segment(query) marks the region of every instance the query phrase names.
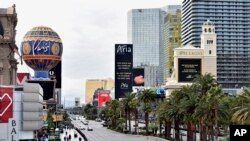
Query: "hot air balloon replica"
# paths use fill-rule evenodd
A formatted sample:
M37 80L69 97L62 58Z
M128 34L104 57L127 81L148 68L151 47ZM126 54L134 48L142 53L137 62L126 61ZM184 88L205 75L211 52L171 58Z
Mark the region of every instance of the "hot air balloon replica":
M52 68L56 66L61 59L63 48L63 46L60 38L58 34L53 30L49 27L43 26L36 26L38 27L33 27L31 30L26 33L21 44L21 53L23 57L24 62L35 71L35 79L49 79L49 75L48 73Z

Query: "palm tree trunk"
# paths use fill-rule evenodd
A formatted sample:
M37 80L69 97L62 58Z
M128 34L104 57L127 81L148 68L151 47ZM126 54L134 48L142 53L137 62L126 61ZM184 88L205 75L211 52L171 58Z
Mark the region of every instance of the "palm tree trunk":
M207 132L206 127L203 123L202 128L203 132L202 135L203 133L202 138L203 136L202 140L205 141L207 140Z
M193 130L193 134L192 132L193 136L193 141L196 141L196 129L197 131L196 127L197 129L196 124L193 124L192 128Z
M207 131L208 135L207 133L208 137L208 140L211 141L211 130L210 126L207 127Z
M188 122L187 125L187 141L193 141L193 127L191 122Z
M215 111L215 131L216 129L215 133L216 141L218 138L218 100L219 99L215 98L215 103L214 107Z
M128 118L127 117L128 113L126 108L125 110L125 129L127 132L127 120Z
M175 129L175 139L176 141L180 141L180 136L179 125L179 121L177 120L174 121Z
M113 116L112 121L112 128L114 128L116 124L115 118Z
M146 135L148 135L148 127L149 117L149 113L147 112L145 112L145 119L146 131Z
M162 127L161 129L162 125L162 121L160 121L159 126L159 131L161 135L162 133Z
M202 119L200 119L199 124L199 128L200 132L199 130L200 136L200 141L203 141L203 130Z
M212 141L214 141L214 133L215 135L214 131L213 124L211 128L211 133ZM217 140L217 139L216 138L216 140Z
M165 126L165 131L164 135L165 139L169 140L167 130L168 132L168 126L166 122L165 121L165 125L164 128Z
M135 112L135 126L136 124L135 129L135 133L137 133L138 123L138 112L136 108L134 112Z
M131 134L131 121L130 110L128 110L128 114L129 126L129 131Z
M164 132L165 139L170 140L171 138L171 122L165 121L165 134Z
M190 122L187 122L187 141L191 141L191 136L190 131L192 134L191 130L191 126Z
M165 138L169 140L171 139L171 122L167 121L165 127Z

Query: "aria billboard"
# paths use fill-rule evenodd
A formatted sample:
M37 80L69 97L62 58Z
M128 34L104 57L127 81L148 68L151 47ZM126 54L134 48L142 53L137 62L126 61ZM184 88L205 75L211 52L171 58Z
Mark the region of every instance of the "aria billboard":
M144 86L144 81L145 83L144 78L145 80L144 75L144 68L133 68L133 86Z
M115 44L115 99L118 99L124 97L125 93L130 92L132 92L132 76L133 58L133 45L131 44Z
M178 60L178 82L192 82L196 74L197 75L201 75L202 67L201 63L201 59L191 59L181 58L179 59Z

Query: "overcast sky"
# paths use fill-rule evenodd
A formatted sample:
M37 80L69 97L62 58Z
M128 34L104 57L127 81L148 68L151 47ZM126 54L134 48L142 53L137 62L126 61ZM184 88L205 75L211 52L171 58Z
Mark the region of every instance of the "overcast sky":
M17 46L19 46L25 33L33 27L42 25L50 27L58 33L62 40L63 44L63 53L62 60L63 64L62 69L62 92L63 96L70 101L75 97L80 97L83 103L85 99L85 81L88 79L97 79L114 78L114 43L127 43L127 12L132 9L145 8L159 8L168 5L174 5L181 4L182 0L0 0L0 8L6 8L16 4L16 10L18 15L18 19L16 41ZM18 65L18 72L30 72L33 76L33 71L25 65L22 66Z

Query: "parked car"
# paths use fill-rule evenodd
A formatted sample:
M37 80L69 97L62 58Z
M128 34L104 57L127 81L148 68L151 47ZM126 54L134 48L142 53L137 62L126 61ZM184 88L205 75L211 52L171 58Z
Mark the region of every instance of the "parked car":
M97 123L98 122L99 122L103 121L99 118L96 118Z
M84 121L82 122L84 125L88 125L88 121Z
M87 128L88 131L93 131L93 128L89 126Z
M83 127L79 127L80 130L85 130L85 128Z

